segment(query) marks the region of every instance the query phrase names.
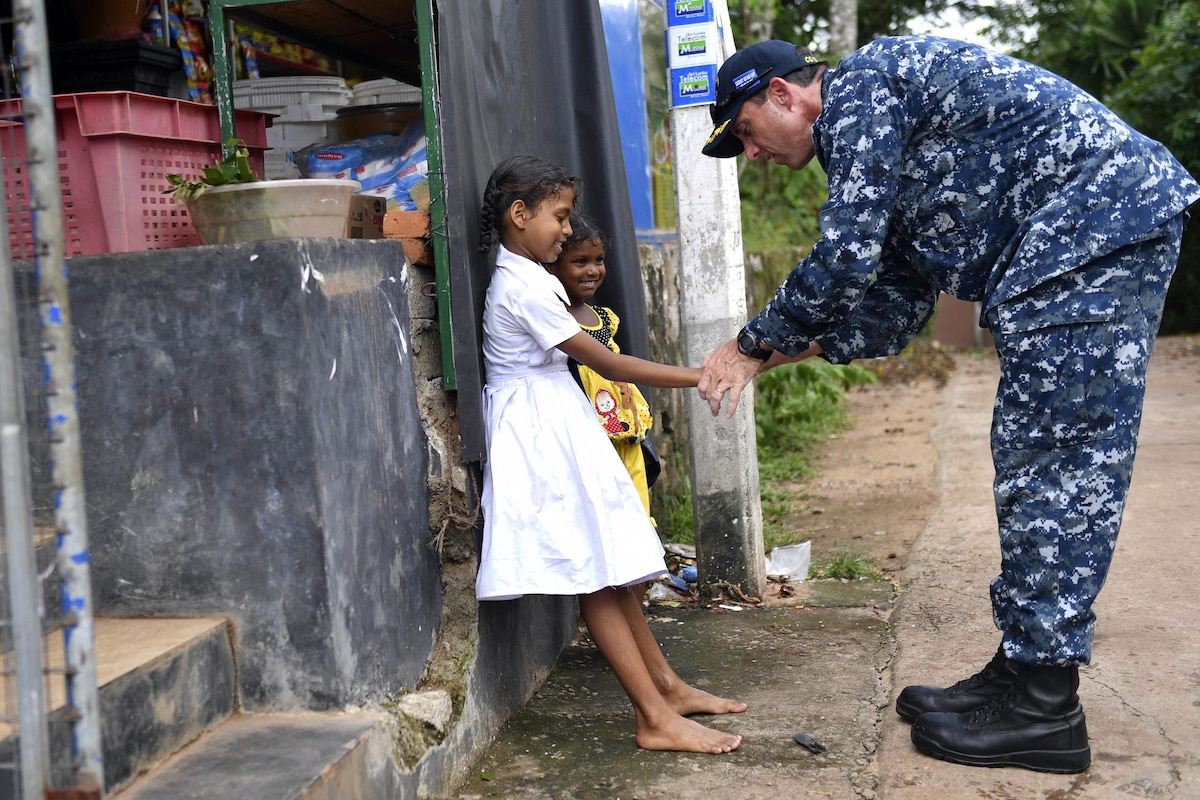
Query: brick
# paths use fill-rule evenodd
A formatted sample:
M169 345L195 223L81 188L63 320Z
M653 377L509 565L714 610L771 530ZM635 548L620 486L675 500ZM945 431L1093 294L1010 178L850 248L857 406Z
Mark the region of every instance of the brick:
M414 211L389 211L384 218L383 234L385 238L427 238L430 234L430 214L426 212Z
M432 250L428 239L407 237L401 237L400 240L407 259L411 264L422 266L434 266Z

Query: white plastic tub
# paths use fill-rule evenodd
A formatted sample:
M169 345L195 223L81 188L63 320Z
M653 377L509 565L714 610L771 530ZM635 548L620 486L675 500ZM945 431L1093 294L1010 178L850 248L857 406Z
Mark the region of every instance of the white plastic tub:
M313 121L333 119L338 109L347 105L353 95L343 79L338 77L308 76L269 78L235 81L232 88L235 107L249 109L278 114L286 121Z
M351 197L361 187L357 181L333 179L294 179L290 180L264 181L208 188L200 195L187 203L188 212L201 244L217 244L292 237L346 237Z

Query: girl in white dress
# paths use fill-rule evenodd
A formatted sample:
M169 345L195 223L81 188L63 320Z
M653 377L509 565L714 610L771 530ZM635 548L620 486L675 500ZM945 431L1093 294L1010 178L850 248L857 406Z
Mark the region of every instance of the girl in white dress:
M634 704L637 744L645 749L724 753L737 749L742 737L708 728L686 717L691 714L742 712L747 706L699 690L683 682L665 660L648 625L634 587L666 572L661 545L629 476L567 368L568 356L609 378L664 388L695 387L701 370L664 365L611 351L582 330L568 310L569 301L559 281L542 266L556 260L571 229L570 217L582 183L561 168L531 156L513 156L499 165L490 177L483 200L481 251L489 252L496 232L500 243L484 306L483 347L486 376L484 395L488 450L483 489L484 535L476 592L479 600L505 600L528 594L577 595L585 625Z

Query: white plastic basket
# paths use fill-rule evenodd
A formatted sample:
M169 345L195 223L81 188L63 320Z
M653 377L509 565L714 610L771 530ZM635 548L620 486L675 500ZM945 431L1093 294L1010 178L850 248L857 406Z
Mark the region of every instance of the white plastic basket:
M421 88L390 79L380 79L359 83L352 89L349 105L354 106L404 104L421 104Z
M233 86L234 107L278 114L281 121L303 122L335 119L337 110L348 105L352 95L343 78L322 76L297 76L236 81Z

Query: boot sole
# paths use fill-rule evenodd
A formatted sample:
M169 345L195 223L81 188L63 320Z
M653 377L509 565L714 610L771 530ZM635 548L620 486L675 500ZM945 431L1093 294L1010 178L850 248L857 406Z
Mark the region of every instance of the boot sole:
M922 740L914 731L912 737L913 744L924 754L948 762L971 766L988 767L1005 767L1014 766L1040 772L1058 774L1073 774L1085 771L1090 765L1090 746L1075 750L1063 751L1025 751L982 756L952 751L933 743Z

